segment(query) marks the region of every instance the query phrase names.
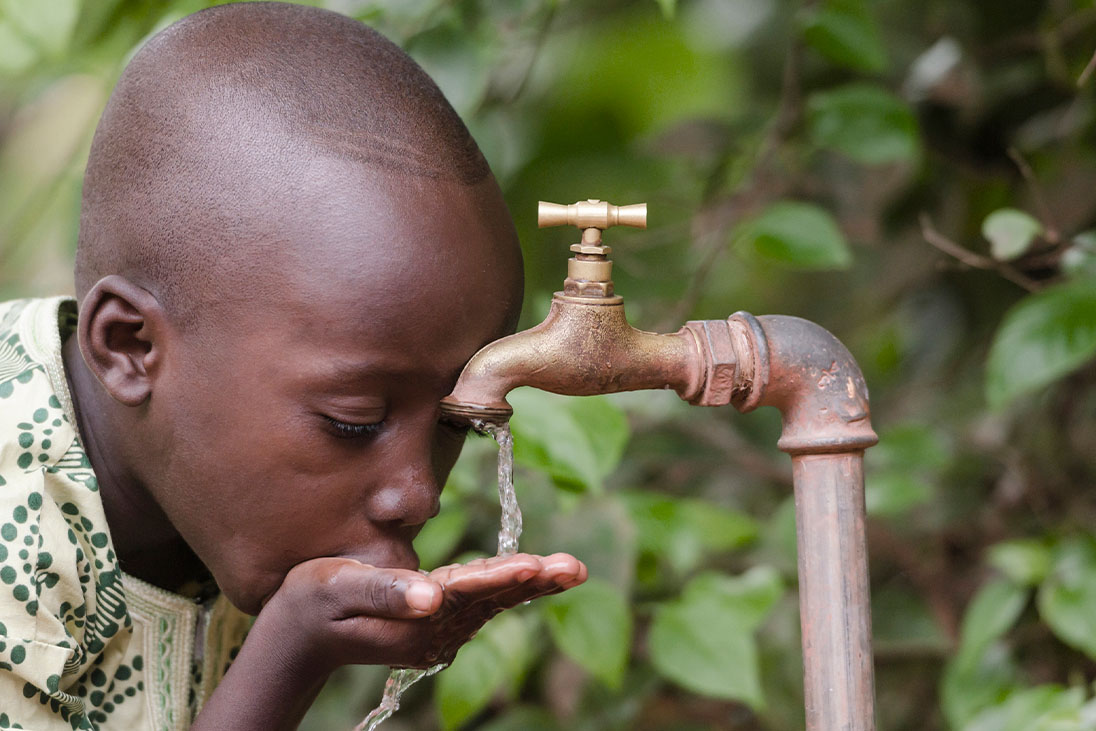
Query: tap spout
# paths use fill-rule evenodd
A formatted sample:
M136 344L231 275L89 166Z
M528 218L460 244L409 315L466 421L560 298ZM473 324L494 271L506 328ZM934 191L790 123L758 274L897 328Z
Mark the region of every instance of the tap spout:
M693 332L686 327L673 334L655 334L635 329L627 322L621 297L590 298L556 293L545 321L534 327L488 344L473 356L462 372L452 393L441 402L442 413L450 419L499 422L508 420L512 410L504 397L514 388L524 385L560 394L580 396L649 389L672 389L688 401L701 389L703 373L700 350Z

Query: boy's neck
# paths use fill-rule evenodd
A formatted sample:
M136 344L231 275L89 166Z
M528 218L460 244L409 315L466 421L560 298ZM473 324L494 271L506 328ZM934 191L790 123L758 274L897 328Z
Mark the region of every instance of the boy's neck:
M164 513L142 486L124 459L129 454L125 437L133 432L127 426L129 408L113 400L101 386L83 360L76 337L72 334L63 345L62 353L66 377L83 446L95 472L113 545L122 571L169 591L177 591L186 584L208 578L208 571L179 535Z

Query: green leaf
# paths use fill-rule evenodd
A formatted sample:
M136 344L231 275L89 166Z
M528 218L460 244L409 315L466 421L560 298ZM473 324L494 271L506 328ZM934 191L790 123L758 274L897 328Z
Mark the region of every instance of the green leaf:
M1039 589L1037 602L1040 614L1057 637L1073 647L1084 652L1091 658L1096 658L1096 538L1085 536L1062 541L1055 552L1053 568Z
M807 100L807 120L810 137L817 146L838 150L857 162L868 165L916 161L920 155L920 141L917 122L909 105L882 87L867 83L853 83L827 91L815 92Z
M725 551L740 547L755 539L758 533L758 527L755 521L747 515L698 499L685 499L649 493L623 493L623 498L636 524L641 550L657 558L665 558L680 574L692 570L700 560L706 550Z
M480 638L475 638L460 650L452 665L438 676L436 695L436 700L442 723L442 728L447 730L460 728L462 724L483 709L494 695L505 683L504 671L493 649L485 642L476 642Z
M764 547L775 556L773 560L782 560L783 564L789 571L794 572L797 562L797 533L796 516L794 496L788 495L774 510L765 524L761 534Z
M60 56L68 46L80 11L80 0L50 0L42 2L26 2L22 0L0 0L0 72L14 73L26 70L31 64L44 58L55 58Z
M626 667L632 640L632 616L628 603L621 591L609 583L591 578L585 584L551 599L545 603L545 614L550 633L557 647L565 654L611 688L619 688Z
M581 496L563 510L552 508L539 529L535 524L540 516L527 515L530 530L527 534L527 550L543 553L561 551L582 557L587 566L590 576L606 580L627 593L634 581L638 554L638 530L626 506L614 493ZM537 510L536 504L527 507Z
M726 551L738 548L752 542L758 534L758 527L755 520L746 514L699 499L682 499L680 503L680 510L683 520L697 537L704 548L716 551Z
M880 443L866 453L866 462L871 469L909 471L927 470L931 472L935 472L947 467L952 461L952 449L948 440L934 428L923 424L908 423L892 426L880 432Z
M934 487L939 471L951 463L952 457L948 442L932 428L919 424L902 424L881 432L879 445L867 453L866 507L869 514L894 517L902 515L917 506L931 501L935 492Z
M1051 567L1052 559L1051 549L1044 542L1030 539L1021 539L996 544L988 550L988 562L1013 582L1019 585L1034 586L1041 582L1047 575Z
M757 648L753 633L783 594L784 589L778 573L769 567L757 567L737 578L716 574L704 574L691 581L679 600L663 605L656 614L647 641L652 662L660 675L692 691L714 697L742 701L759 710L764 704L760 681Z
M830 61L838 65L860 71L877 72L885 70L888 64L887 55L875 23L869 14L865 3L859 0L847 0L843 2L830 2L802 13L798 19L799 30L805 42Z
M1012 627L1027 603L1029 592L1026 588L1004 580L994 580L983 586L975 596L967 608L962 622L960 642L955 661L960 667L971 667L977 664L988 646Z
M982 226L982 234L990 242L992 257L1002 261L1014 259L1027 252L1043 232L1043 226L1039 221L1024 211L1012 208L1004 208L993 211L984 219Z
M962 621L959 647L945 669L941 683L942 707L952 728L961 729L973 717L987 707L997 706L1016 688L1016 674L1011 661L1001 644L995 642L1013 626L1025 607L1030 593L1028 589L1006 580L994 580L983 586L968 605Z
M848 268L852 261L852 256L846 239L831 215L819 206L808 203L792 201L781 201L771 205L755 218L741 225L735 232L736 245L763 258L796 268L819 270Z
M1010 657L1001 645L991 645L973 665L960 665L953 658L946 666L942 677L940 690L941 706L950 728L961 729L982 710L999 705L1016 690L1018 673Z
M1080 710L1084 704L1085 694L1081 688L1064 688L1054 685L1043 685L1014 693L1002 705L985 710L963 727L963 731L1071 731L1083 731L1093 728L1091 722L1081 725Z
M451 666L437 676L436 701L443 728L447 731L458 728L484 708L497 693L504 692L512 695L520 684L532 658L531 645L532 624L530 619L517 613L505 613L489 621L473 639L461 648Z
M515 441L515 462L523 466L544 471L562 486L601 491L605 477L618 465L629 436L627 419L621 410L605 397L566 397L529 388L512 391L508 398L515 411L510 423Z
M566 62L557 70L553 85L568 92L546 96L539 105L533 129L544 129L556 150L584 150L585 156L595 162L594 177L610 174L596 156L606 150L600 141L613 145L660 131L685 119L721 118L729 109L739 108L748 101L749 83L743 62L706 44L697 43L686 22L668 22L661 13L641 12L617 14L608 25L592 16L581 33L551 33L544 52ZM567 160L568 179L575 180L575 161ZM581 141L574 138L576 124L585 131ZM664 11L673 4L670 0L656 0ZM610 158L619 166L620 154Z
M1045 386L1092 359L1096 352L1096 279L1086 278L1065 283L1028 296L1006 314L992 344L987 361L986 382L986 397L992 407L1000 408L1018 396Z
M913 508L931 501L934 493L933 485L924 479L912 474L895 471L887 471L872 475L865 483L865 494L866 510L869 515L895 517L906 513Z

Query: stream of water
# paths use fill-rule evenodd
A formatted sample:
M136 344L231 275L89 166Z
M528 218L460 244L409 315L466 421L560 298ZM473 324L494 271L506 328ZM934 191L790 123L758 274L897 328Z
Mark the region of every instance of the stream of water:
M522 516L513 485L513 438L508 423L494 424L474 419L471 424L477 432L489 434L498 444L498 488L501 511L497 555L502 556L516 554L522 527ZM421 679L436 674L448 665L442 663L426 669L408 668L403 669L393 668L386 682L380 703L362 722L355 727L354 731L373 731L399 709L400 700L404 692Z
M498 539L497 556L514 555L518 549L518 543L522 530L522 516L513 485L513 437L508 423L495 424L474 420L472 425L476 430L491 435L499 445L498 464L497 471L499 496L501 511L500 529Z

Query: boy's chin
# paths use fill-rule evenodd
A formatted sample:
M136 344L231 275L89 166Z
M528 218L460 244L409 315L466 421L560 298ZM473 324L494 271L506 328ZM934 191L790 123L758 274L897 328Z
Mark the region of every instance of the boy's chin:
M275 582L265 582L261 587L253 584L245 586L240 586L234 582L218 582L222 593L237 609L249 615L257 616L265 605L280 587L281 581Z

